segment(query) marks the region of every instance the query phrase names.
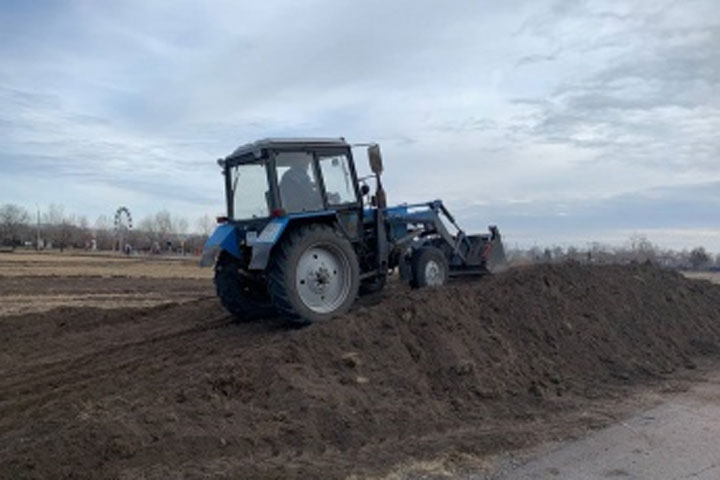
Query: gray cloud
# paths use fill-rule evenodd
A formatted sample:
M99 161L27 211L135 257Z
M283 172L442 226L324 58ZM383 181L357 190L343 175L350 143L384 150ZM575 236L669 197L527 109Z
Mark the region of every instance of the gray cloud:
M710 212L711 201L687 187L685 204L676 199L674 188L720 181L716 166L720 145L716 132L720 130L720 27L712 0L677 3L566 1L512 2L490 5L468 0L440 5L430 1L344 3L316 0L312 2L124 2L120 4L77 3L40 9L29 4L0 12L0 51L4 66L0 82L0 201L33 202L60 199L95 214L115 208L114 202L135 203L138 215L164 206L193 216L223 208L215 160L245 142L264 136L343 135L352 140L382 142L391 199L413 201L442 196L469 223L480 222L472 210L478 207L484 222L505 223L521 238L550 238L552 230L544 229L549 212L556 212L563 228L583 232L579 218L590 217L605 230L627 229L656 218L648 228L674 228L694 218L693 228L715 225L711 215L688 217L687 211ZM40 179L42 191L29 194L16 186ZM650 216L653 204L672 215ZM99 199L91 204L83 199L90 193ZM587 206L583 213L562 206ZM615 215L626 204L628 215Z
M568 245L590 243L594 241L625 241L635 234L647 232L654 232L654 241L665 247L688 248L699 245L701 240L692 237L694 232L714 231L714 238L703 239L705 246L720 251L720 226L718 222L720 207L720 181L706 183L658 188L645 191L576 202L552 202L537 204L531 202L490 204L486 206L461 209L470 227L482 231L492 218L502 218L501 230L507 238L527 244L535 243ZM677 239L683 231L687 234L682 240ZM668 218L674 219L669 224Z
M564 144L593 151L593 161L645 164L654 168L679 170L690 169L713 172L720 150L720 141L715 133L720 127L720 99L716 93L720 90L720 26L714 18L693 18L697 23L690 26L672 25L677 11L652 9L632 16L602 14L603 20L618 22L611 34L592 39L590 43L615 47L617 51L606 57L589 57L590 61L603 60L594 73L558 85L547 100L526 104L537 109L538 118L531 129L532 140ZM575 8L565 15L582 15L582 9ZM551 30L540 28L540 34L551 35Z

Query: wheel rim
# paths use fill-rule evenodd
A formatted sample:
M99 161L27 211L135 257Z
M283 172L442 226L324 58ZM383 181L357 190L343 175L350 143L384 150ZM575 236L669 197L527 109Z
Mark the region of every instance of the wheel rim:
M424 271L425 277L425 282L427 286L439 286L443 285L444 281L444 275L443 266L434 260L430 260L426 263Z
M334 245L318 244L307 248L299 258L296 273L296 288L302 303L314 312L322 314L330 313L338 309L345 301L349 295L351 281L350 262L346 254Z

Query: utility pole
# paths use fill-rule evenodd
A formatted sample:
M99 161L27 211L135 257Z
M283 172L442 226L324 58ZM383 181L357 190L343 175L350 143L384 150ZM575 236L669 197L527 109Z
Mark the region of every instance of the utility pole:
M36 204L37 217L36 232L36 251L40 251L40 210L38 205Z

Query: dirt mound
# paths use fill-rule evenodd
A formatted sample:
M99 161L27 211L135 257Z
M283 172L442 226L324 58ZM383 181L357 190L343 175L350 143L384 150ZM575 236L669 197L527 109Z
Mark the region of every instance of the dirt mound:
M646 265L624 267L565 265L527 268L434 291L411 291L394 286L377 305L360 306L342 319L298 330L284 329L280 323L232 325L214 300L142 310L67 309L0 320L0 340L4 346L0 387L0 473L13 478L102 477L139 478L210 477L245 478L341 478L353 472L380 471L408 458L433 457L444 451L489 452L535 440L515 425L553 411L571 413L592 398L621 394L626 386L656 379L680 369L692 368L698 355L720 352L720 288Z

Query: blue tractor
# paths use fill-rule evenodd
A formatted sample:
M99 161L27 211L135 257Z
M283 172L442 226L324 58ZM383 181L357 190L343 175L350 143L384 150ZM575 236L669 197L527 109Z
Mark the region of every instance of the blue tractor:
M358 179L351 145L342 138L303 138L299 139L267 139L241 146L218 162L224 173L227 216L218 218L219 226L206 243L201 264L215 266L215 286L221 303L237 320L244 321L279 312L298 322L307 323L325 320L346 312L359 294L379 291L384 287L389 274L396 269L414 288L443 286L451 276L488 274L506 266L505 254L498 229L491 225L489 234L466 235L457 225L452 215L439 200L419 204L388 207L381 179L383 167L379 147L374 144L366 145L371 175ZM374 193L367 183L368 179L374 183Z

